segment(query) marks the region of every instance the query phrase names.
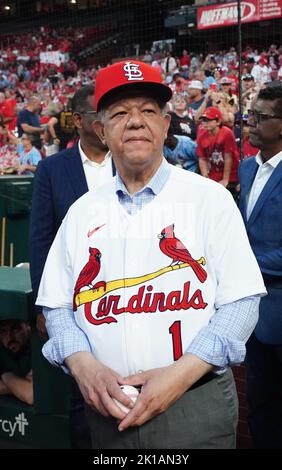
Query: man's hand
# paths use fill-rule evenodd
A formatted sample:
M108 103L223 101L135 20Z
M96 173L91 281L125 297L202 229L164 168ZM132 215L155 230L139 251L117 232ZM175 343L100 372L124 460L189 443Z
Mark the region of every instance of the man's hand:
M226 188L228 184L228 180L222 179L223 180L219 181L219 185L220 184L222 185Z
M4 380L0 379L0 396L3 395L10 395L11 393L10 389L7 386L3 381Z
M179 360L170 366L151 370L128 377L123 382L123 384L138 386L142 386L141 391L133 408L120 423L118 429L122 431L132 426L141 426L155 416L165 411L173 404L201 377L212 369L212 366L203 361L197 357L190 354L186 354Z
M129 408L134 407L131 399L121 391L120 386L123 382L123 378L117 373L111 369L100 363L95 359L91 353L87 352L78 352L68 357L65 361L66 365L70 370L80 389L86 403L97 410L104 416L111 416L121 421L126 415L113 400L114 398Z
M2 382L4 383L9 390L11 394L15 396L20 400L30 405L34 403L33 385L32 378L32 370L24 377L20 377L12 372L5 372L1 377Z
M36 321L36 327L40 338L45 342L47 341L49 337L48 336L47 330L45 325L46 321L44 316L43 313L39 313L37 316Z
M141 391L133 408L119 425L119 430L122 431L131 426L140 426L155 416L167 410L187 389L187 385L185 381L177 372L173 366L165 367L164 368L154 369L128 377L125 381L126 384L142 386Z
M26 171L27 167L27 165L19 165L17 168L17 170L18 174L22 174Z

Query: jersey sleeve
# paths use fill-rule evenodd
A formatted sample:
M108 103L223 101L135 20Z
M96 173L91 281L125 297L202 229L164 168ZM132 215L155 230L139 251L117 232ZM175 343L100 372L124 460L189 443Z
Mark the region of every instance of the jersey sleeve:
M265 295L266 292L261 273L250 245L241 215L232 197L228 191L220 187L218 189L219 197L218 201L212 201L215 208L210 222L210 243L209 258L208 262L213 264L217 284L215 300L215 304L216 308L222 305L247 297L254 295Z
M56 308L64 307L72 309L72 300L74 285L71 255L74 251L75 243L75 230L72 226L71 218L68 212L59 229L49 252L45 265L39 288L36 304L43 307Z

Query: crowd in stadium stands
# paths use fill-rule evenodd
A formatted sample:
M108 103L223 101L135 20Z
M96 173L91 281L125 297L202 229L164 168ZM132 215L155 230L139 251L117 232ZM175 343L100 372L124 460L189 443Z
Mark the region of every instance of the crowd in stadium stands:
M75 59L75 51L79 45L87 45L106 29L84 28L53 29L45 26L37 34L13 35L0 38L0 172L34 173L38 159L47 157L76 143L77 137L72 120L71 99L75 91L81 86L94 83L99 66L79 67ZM170 86L173 91L173 98L167 107L172 119L169 133L164 152L169 161L188 170L196 171L218 181L234 193L237 181L240 136L241 132L238 99L239 78L238 57L235 47L231 47L229 51L215 51L205 57L201 54L190 53L184 49L181 57L175 57L172 52L152 54L147 49L140 59L161 71L164 82ZM256 154L257 149L251 146L248 140L248 115L251 105L259 90L271 82L282 81L282 46L271 45L268 49L261 51L246 47L242 54L242 71L243 133L242 137L243 159ZM60 63L43 63L39 53L57 51L61 53Z

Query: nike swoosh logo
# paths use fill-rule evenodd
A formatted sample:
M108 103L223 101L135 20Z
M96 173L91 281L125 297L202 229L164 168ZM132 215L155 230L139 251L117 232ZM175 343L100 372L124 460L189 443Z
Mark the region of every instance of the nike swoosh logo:
M90 231L90 230L88 231L87 236L88 238L92 236L95 232L107 224L102 224L102 225L97 227Z

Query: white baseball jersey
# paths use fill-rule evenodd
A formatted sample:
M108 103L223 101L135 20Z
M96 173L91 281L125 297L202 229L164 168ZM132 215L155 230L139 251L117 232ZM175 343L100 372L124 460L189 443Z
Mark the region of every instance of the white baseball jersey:
M71 207L56 237L47 259L36 304L52 308L64 307L72 308L74 301L74 316L77 323L88 337L93 353L97 359L124 376L143 370L170 365L181 356L203 326L207 325L218 306L249 296L265 292L261 274L249 244L241 216L230 194L220 185L202 177L173 167L168 180L160 194L133 216L129 215L119 203L115 190L115 180L96 191L88 192Z

